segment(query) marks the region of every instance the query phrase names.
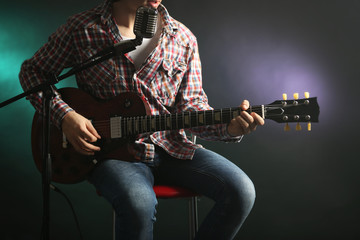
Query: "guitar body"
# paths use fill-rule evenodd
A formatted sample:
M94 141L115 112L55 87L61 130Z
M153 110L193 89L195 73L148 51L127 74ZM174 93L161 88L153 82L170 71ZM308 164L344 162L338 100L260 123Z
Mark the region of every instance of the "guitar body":
M109 101L99 101L88 94L75 88L63 88L58 91L62 94L62 99L78 113L91 120L102 139L95 144L101 147L102 150L94 156L85 156L75 151L75 150L63 135L62 131L53 125L51 125L50 150L52 162L52 181L67 184L80 182L85 180L86 176L94 167L97 162L109 158L131 161L135 160L130 153L132 139L122 139L110 140L110 128L109 121L110 117L117 116L131 117L132 116L146 115L149 110L146 106L145 102L135 93L124 93ZM42 171L43 158L42 155L42 128L43 124L41 114L35 113L32 126L32 151L34 160L38 169Z

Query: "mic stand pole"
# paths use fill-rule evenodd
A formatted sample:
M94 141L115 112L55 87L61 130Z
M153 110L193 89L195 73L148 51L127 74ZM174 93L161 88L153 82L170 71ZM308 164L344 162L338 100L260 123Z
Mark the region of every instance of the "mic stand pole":
M26 96L42 91L43 92L42 111L43 124L42 135L42 154L43 158L42 175L43 206L43 222L41 239L46 240L50 239L50 229L49 225L50 219L50 192L51 174L52 170L51 166L50 143L50 129L51 119L50 121L51 102L55 96L54 85L60 81L97 64L118 55L127 53L136 49L136 46L141 45L142 41L142 37L137 36L136 39L123 41L106 50L99 53L90 58L83 63L77 65L66 73L58 77L53 76L46 82L34 87L27 91L5 101L0 104L0 108L1 108Z
M55 94L53 87L53 85L50 85L44 89L43 94L43 99L42 106L43 110L42 115L43 122L42 131L42 144L43 158L42 181L43 203L43 212L42 233L41 238L45 240L50 239L50 229L49 225L50 221L50 188L52 168L51 166L50 143L50 108L51 102ZM55 76L50 82L57 81Z

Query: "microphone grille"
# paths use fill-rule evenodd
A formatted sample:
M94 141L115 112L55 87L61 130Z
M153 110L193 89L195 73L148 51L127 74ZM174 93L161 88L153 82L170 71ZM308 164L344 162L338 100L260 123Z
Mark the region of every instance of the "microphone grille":
M137 9L135 20L134 31L134 32L136 36L146 38L152 38L154 35L156 30L157 18L158 13L156 9L151 8L147 7L141 7Z

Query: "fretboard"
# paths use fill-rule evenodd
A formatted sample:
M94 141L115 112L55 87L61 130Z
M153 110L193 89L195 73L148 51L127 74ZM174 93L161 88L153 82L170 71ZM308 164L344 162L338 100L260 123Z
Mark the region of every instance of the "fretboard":
M234 118L238 116L243 109L236 107L234 108L228 108L200 111L192 111L180 113L159 115L152 115L132 117L124 117L118 116L110 118L110 126L111 138L120 138L132 136L144 133L148 133L160 131L172 130L187 129L204 126L228 123ZM247 112L255 112L264 117L265 113L263 104L260 106L255 106L248 109Z

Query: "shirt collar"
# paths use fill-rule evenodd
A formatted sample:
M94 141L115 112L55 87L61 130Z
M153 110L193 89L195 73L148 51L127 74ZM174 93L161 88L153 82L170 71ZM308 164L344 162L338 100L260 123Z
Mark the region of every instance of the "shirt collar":
M100 15L101 17L101 22L105 24L108 22L110 22L112 18L112 0L106 0L106 1L96 9L96 13Z
M176 33L178 29L178 22L170 16L170 15L164 5L160 4L158 8L158 10L163 21L163 26L166 32L171 35L174 36Z

